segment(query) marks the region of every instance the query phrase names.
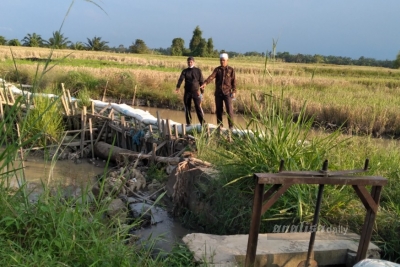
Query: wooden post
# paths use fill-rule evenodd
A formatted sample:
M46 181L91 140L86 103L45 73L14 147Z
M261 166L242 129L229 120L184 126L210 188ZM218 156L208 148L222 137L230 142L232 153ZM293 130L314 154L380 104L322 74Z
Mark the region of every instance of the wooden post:
M12 93L11 85L9 85L8 88L11 100L11 104L14 104L15 102L15 100L13 92Z
M157 144L155 143L153 143L152 153L152 157L151 162L154 164L156 158L156 154Z
M182 129L182 136L183 138L186 134L186 128L184 124L181 125Z
M92 118L89 118L89 121L90 135L91 148L92 154L92 159L96 158L95 157L94 154L94 150L93 135L92 120Z
M135 97L137 88L137 84L136 86L135 84L134 91L132 102L132 107L136 106L135 105Z
M106 127L107 122L108 123L107 121L105 122L104 123L96 139L95 144L97 144L97 143L101 138L101 136L103 132ZM107 138L108 137L105 137L105 143Z
M108 79L107 81L104 89L102 100L104 102L105 101L105 97L108 83Z
M170 124L170 120L168 118L166 121L166 125L167 129L166 132L168 136L167 137L168 140L170 140L172 135L172 132Z
M125 116L121 116L121 144L122 148L126 149L127 148L126 137L126 130L125 126L126 124L125 120Z
M158 129L161 137L161 133L163 130L161 126L160 115L159 116L159 111L158 110L156 111L157 117L157 121Z
M62 105L63 105L66 116L69 116L69 109L68 107L65 99L63 95L61 98Z
M377 210L377 208L375 212L370 205L368 205L363 227L361 232L359 244L356 257L356 263L366 258L368 249L372 234L376 216ZM379 206L380 198L382 187L383 186L372 186L370 194L376 205Z
M178 128L177 124L174 124L173 127L174 127L175 139L178 139L179 135L178 137Z
M91 112L93 116L95 113L95 106L94 101L91 101Z
M164 140L166 136L165 128L165 125L164 120L161 120L161 128L159 128L160 132L160 136L163 137Z
M76 113L77 105L76 107L77 103L76 102L74 103L73 104L72 99L69 88L68 90L66 90L68 98L68 102L71 106L72 115L75 115Z
M258 177L254 176L255 184L255 189L253 203L252 215L250 229L248 238L247 253L245 261L245 267L253 267L255 262L256 254L258 239L259 230L261 222L261 213L263 201L264 188L264 184L260 184L258 181Z
M87 110L86 106L83 106L83 109L81 115L81 127L82 125L81 132L81 145L80 143L81 156L83 159L83 151L85 140L85 130L86 128Z

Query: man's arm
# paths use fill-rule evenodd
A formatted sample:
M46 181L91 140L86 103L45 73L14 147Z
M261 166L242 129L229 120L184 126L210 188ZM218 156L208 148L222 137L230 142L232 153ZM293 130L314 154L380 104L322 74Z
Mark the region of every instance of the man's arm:
M176 91L178 92L183 81L185 77L185 70L182 71L177 83L176 87Z
M215 68L212 74L205 80L203 84L200 88L203 88L215 78L217 73L217 68Z
M231 82L232 89L232 93L235 94L236 92L236 81L235 72L233 68L232 69L232 84Z
M199 72L199 79L200 91L203 95L204 91L204 86L203 88L201 87L204 83L204 78L201 70L199 69L198 68Z

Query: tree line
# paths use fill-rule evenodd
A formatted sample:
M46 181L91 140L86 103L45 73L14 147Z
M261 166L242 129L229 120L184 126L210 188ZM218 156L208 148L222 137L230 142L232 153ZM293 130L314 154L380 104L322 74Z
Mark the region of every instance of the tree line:
M349 57L331 56L300 54L291 54L288 52L276 52L276 41L273 39L273 50L265 53L253 51L244 53L214 49L212 37L207 39L202 37L202 32L199 26L195 27L188 49L185 46L185 41L181 38L174 38L170 47L166 48L162 48L150 49L143 40L137 39L127 49L123 44L116 47L109 47L108 42L99 37L87 38L87 42L72 42L59 31L53 32L51 37L47 40L43 39L38 33L27 34L22 40L14 39L7 40L4 36L0 36L0 45L36 47L48 47L56 49L66 49L96 51L106 51L122 53L155 54L178 56L213 57L217 57L222 52L228 53L230 57L261 57L283 62L294 63L321 63L341 65L375 66L380 67L393 68L397 69L400 68L400 51L395 60L378 60L371 58L361 57L357 59L353 59Z

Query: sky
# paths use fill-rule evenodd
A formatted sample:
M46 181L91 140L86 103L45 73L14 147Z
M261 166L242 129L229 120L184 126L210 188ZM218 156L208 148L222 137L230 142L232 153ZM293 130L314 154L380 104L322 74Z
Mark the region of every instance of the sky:
M50 38L53 32L60 30L69 41L86 43L94 37L100 37L112 47L124 46L129 47L138 39L143 40L149 48L170 48L173 38L182 38L187 48L195 28L199 26L205 39L212 38L215 49L243 53L252 51L263 52L272 51L273 41L277 42L276 51L314 55L350 57L355 60L362 56L379 60L394 60L400 50L400 0L379 1L375 0L267 0L201 0L196 1L172 0L90 0L3 0L1 4L0 27L0 35L8 39L22 39L28 34L36 33L46 40Z

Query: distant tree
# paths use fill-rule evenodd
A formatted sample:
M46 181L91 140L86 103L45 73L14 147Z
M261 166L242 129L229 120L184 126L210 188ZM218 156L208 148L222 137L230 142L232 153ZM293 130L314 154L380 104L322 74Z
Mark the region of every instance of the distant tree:
M398 53L396 58L393 63L393 68L398 69L400 68L400 50L399 53Z
M6 45L7 43L7 41L5 37L4 36L0 36L0 45Z
M314 57L315 63L323 63L324 61L324 57L321 55L316 54L312 57Z
M171 55L171 47L165 48L163 48L159 47L161 48L153 49L153 54L169 55Z
M212 38L209 38L207 41L207 56L210 57L217 57L218 55L218 51L213 49L215 48L214 47Z
M12 39L8 41L8 45L11 46L21 46L21 44L19 40L17 39Z
M97 51L103 51L109 48L107 45L108 42L104 41L101 41L101 37L96 37L95 35L95 37L91 39L87 38L88 42L88 43L85 44L88 49L88 50Z
M149 49L143 40L139 39L136 39L135 43L134 43L129 47L129 51L133 53L142 54L147 54L151 51Z
M22 44L23 46L34 47L39 47L43 46L44 41L40 35L35 33L31 33L33 34L27 34L22 40Z
M85 46L82 42L78 41L79 42L71 43L70 48L70 49L77 50L85 50Z
M127 48L125 48L123 44L120 44L116 50L116 52L124 53L127 52Z
M203 38L202 37L202 31L201 31L199 26L196 26L195 30L193 31L193 35L191 40L190 41L189 45L190 53L194 56L200 56L202 51L201 50L201 49L204 44L204 42L202 42Z
M172 40L171 51L171 55L174 56L180 56L184 55L185 48L184 47L184 40L181 38L175 38Z
M56 32L53 32L53 36L47 41L44 41L45 44L49 47L56 49L63 49L67 48L70 43L71 45L71 41L69 41L67 37L64 37L64 35L58 31L54 31Z
M209 56L208 51L207 42L203 37L200 41L200 42L197 49L198 53L197 57L198 56L203 57L207 57Z

